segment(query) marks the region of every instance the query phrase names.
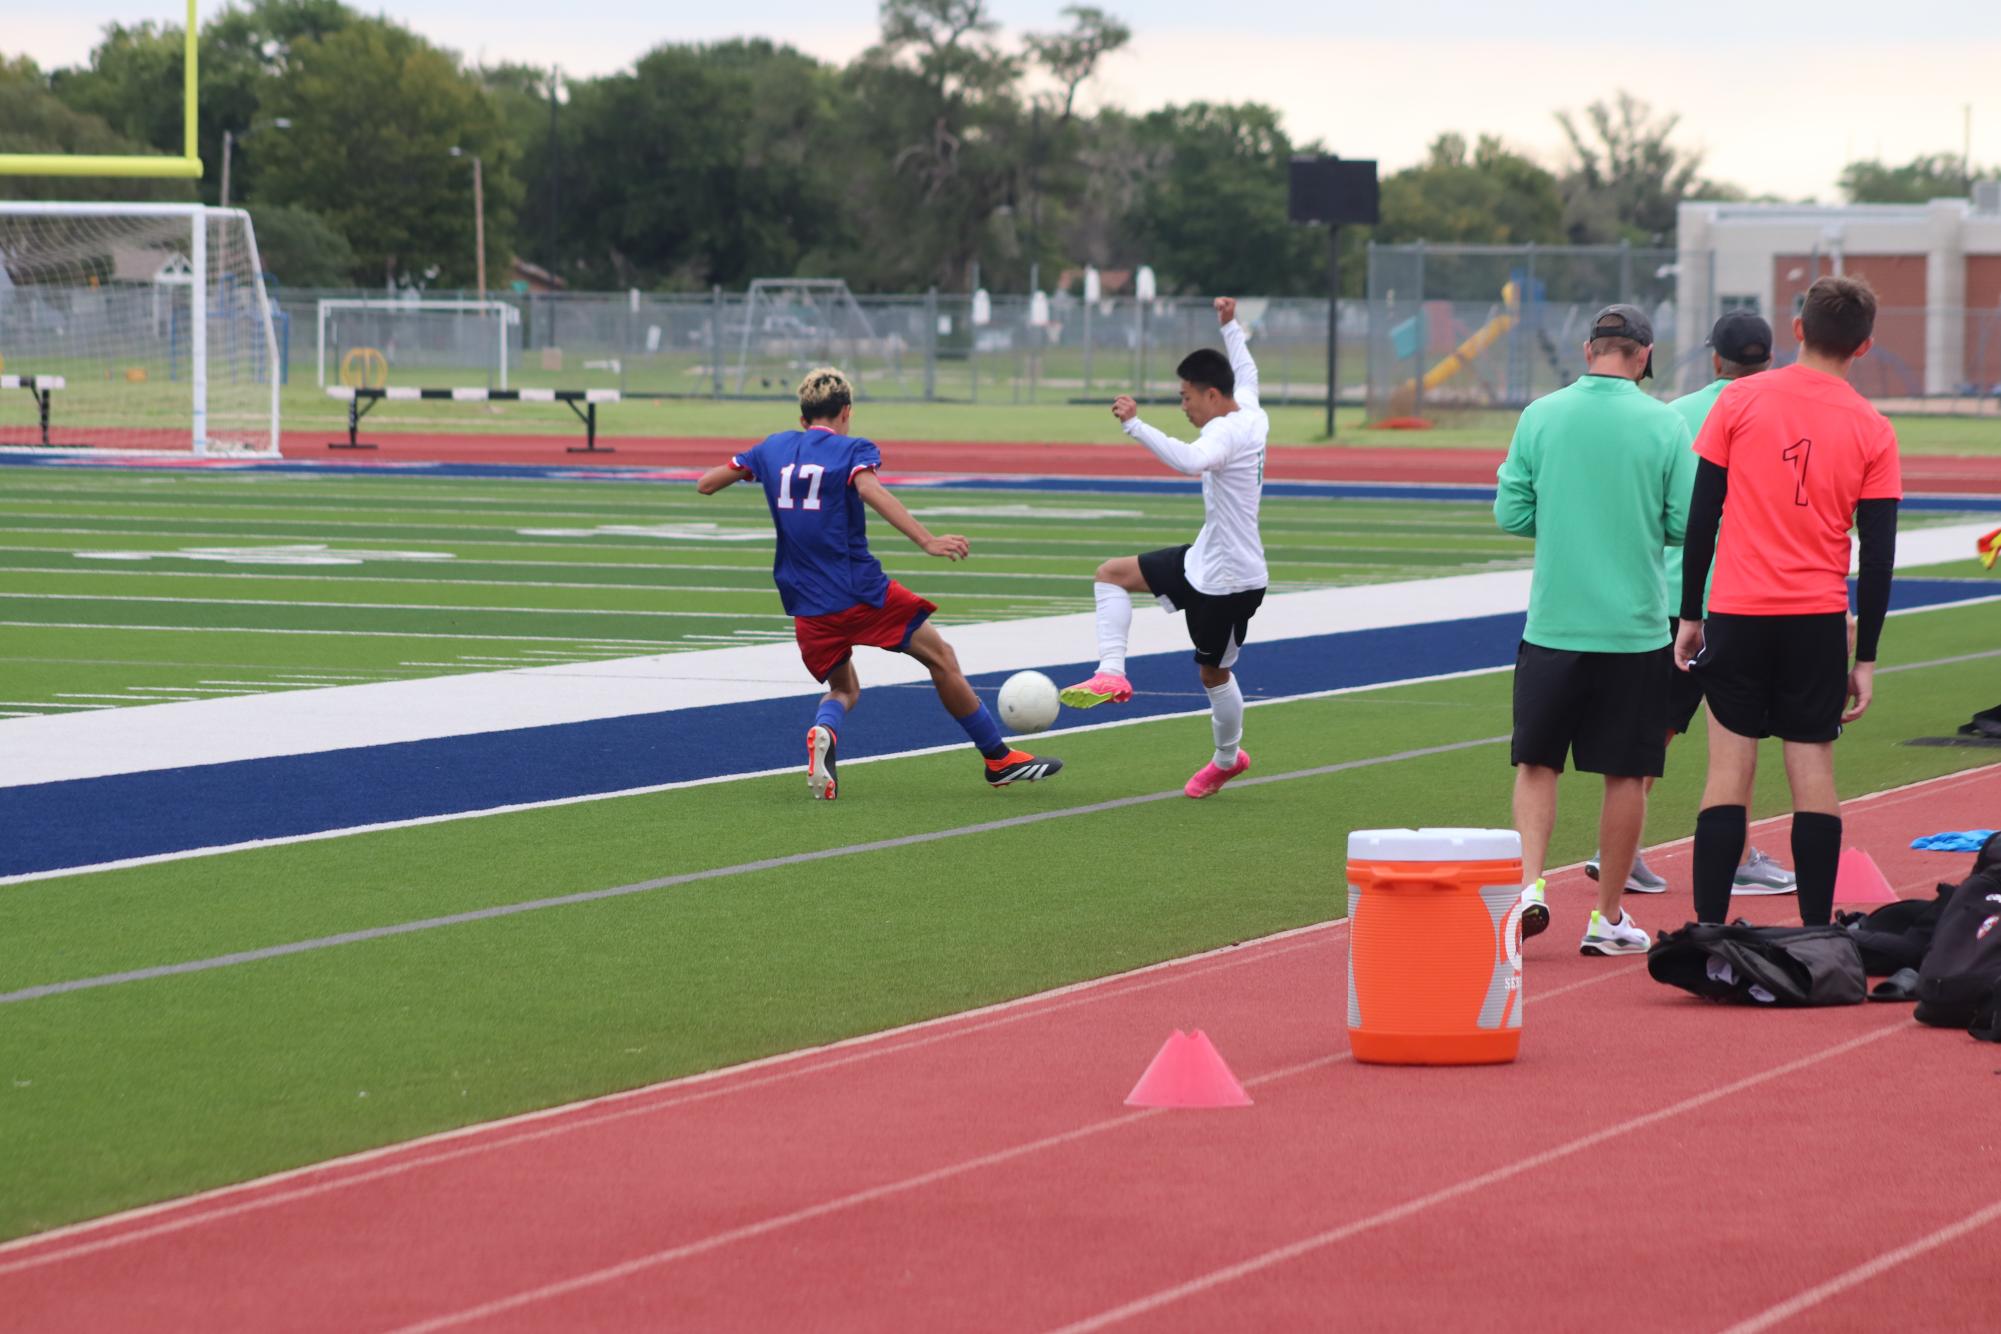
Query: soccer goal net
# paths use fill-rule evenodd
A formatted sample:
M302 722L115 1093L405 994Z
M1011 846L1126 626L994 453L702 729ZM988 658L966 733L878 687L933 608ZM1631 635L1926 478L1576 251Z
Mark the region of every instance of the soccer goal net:
M518 348L521 316L515 305L502 301L411 298L325 298L317 304L319 385L377 388L392 384L407 387L508 389L511 348Z
M245 212L196 206L0 202L0 445L276 454L278 448L281 354L249 215Z
M736 328L725 328L725 337L737 343L733 391L739 395L790 397L802 372L815 366L833 364L844 370L857 388L881 372L894 373L903 346L902 339L881 338L843 279L756 279L750 284Z

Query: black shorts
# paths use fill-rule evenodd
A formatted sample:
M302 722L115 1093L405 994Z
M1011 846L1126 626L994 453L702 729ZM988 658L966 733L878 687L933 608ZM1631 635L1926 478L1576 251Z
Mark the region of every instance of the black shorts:
M1711 613L1704 624L1704 645L1693 666L1714 719L1731 733L1752 738L1776 737L1798 743L1826 743L1838 738L1847 697L1848 657L1846 613L1771 616Z
M1264 599L1265 588L1220 595L1204 594L1193 587L1186 578L1184 565L1189 544L1143 553L1136 558L1149 590L1171 611L1184 611L1189 636L1195 648L1194 659L1198 664L1216 668L1232 667L1247 636L1248 626Z
M1702 680L1695 672L1676 669L1671 672L1668 700L1668 724L1675 733L1684 734L1689 730L1695 714L1703 702ZM1669 631L1671 637L1678 633L1679 621L1670 618Z
M1671 648L1635 653L1600 653L1549 649L1523 641L1519 648L1513 688L1514 720L1511 762L1563 770L1568 754L1578 770L1617 777L1659 777L1664 770L1668 721L1666 713L1673 669Z

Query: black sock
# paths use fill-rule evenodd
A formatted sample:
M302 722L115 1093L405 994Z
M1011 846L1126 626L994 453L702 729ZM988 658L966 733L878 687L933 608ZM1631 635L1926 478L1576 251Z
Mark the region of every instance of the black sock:
M1840 816L1813 812L1799 812L1794 815L1791 838L1797 884L1797 894L1802 923L1807 926L1830 924L1843 832L1843 822Z
M1722 923L1727 919L1734 876L1745 845L1747 830L1747 811L1743 805L1705 807L1698 815L1693 849L1693 891L1697 920L1706 923Z

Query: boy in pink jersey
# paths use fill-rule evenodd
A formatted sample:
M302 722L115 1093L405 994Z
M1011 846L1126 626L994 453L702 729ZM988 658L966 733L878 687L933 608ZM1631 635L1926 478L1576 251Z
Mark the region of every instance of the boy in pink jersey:
M1796 364L1735 382L1722 392L1694 444L1699 460L1688 525L1675 665L1698 673L1710 711L1708 776L1694 839L1694 895L1699 921L1725 921L1735 866L1745 838L1758 738L1780 736L1795 810L1792 837L1802 922L1828 923L1843 832L1833 770L1833 741L1870 706L1880 630L1888 607L1902 477L1892 426L1846 381L1850 367L1870 349L1877 301L1866 281L1828 276L1814 282L1794 323L1802 349ZM1860 537L1854 665L1849 664L1847 615L1851 525ZM1704 620L1703 576L1714 553L1714 583Z

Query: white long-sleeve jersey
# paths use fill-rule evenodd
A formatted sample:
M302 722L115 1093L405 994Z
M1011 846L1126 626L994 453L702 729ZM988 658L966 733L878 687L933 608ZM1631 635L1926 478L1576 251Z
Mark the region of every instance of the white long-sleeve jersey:
M1258 525L1269 421L1258 400L1258 374L1243 327L1234 320L1221 330L1236 379L1234 396L1237 410L1207 422L1193 443L1178 441L1135 417L1124 424L1124 431L1175 471L1202 478L1205 521L1183 564L1190 585L1204 594L1221 595L1265 588L1269 581Z

